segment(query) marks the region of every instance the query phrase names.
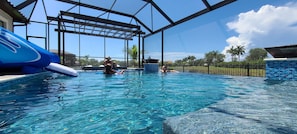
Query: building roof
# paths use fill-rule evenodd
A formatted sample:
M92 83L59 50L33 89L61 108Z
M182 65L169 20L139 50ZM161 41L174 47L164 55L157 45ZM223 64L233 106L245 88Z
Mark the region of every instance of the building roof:
M270 47L264 49L269 53L275 58L297 58L297 45L286 45L288 46L284 46Z
M57 54L58 54L58 50L54 49L51 49L50 52ZM65 51L65 55L70 55L75 56L75 54ZM63 50L60 51L63 52Z
M1 9L12 17L14 22L27 23L28 21L28 20L17 8L12 5L14 4L12 4L6 0L1 0L0 3L0 9Z

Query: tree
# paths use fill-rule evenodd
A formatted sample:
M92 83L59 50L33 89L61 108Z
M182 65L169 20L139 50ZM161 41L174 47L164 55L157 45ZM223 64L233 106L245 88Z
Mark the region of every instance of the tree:
M183 65L183 61L181 60L175 60L174 64L175 62L175 65Z
M128 54L131 56L132 60L132 65L135 66L138 64L136 62L138 54L138 49L136 45L133 45L131 49L128 49Z
M183 60L182 61L186 64L193 65L196 58L195 56L190 56L183 58Z
M233 45L228 51L227 49L227 53L230 53L231 55L231 61L236 61L236 60L235 56L237 52L236 51Z
M219 63L224 62L225 56L224 54L219 53L216 57L216 62Z
M98 61L99 60L94 59L90 59L88 62L88 64L95 66L99 66L100 65Z
M217 51L212 51L205 54L205 61L206 61L208 65L215 63L223 62L225 57L225 55L221 54Z
M244 46L239 45L235 48L236 54L238 57L238 61L240 61L240 56L244 54L245 53L245 49Z
M267 57L267 51L263 50L265 49L259 48L253 48L255 49L251 49L249 52L249 54L246 58L247 61L253 61L262 60Z
M205 61L204 59L198 59L194 61L194 65L196 65L197 67L197 65L201 66L204 65Z
M84 57L87 62L89 61L89 57L91 56L87 55L85 56Z
M136 60L138 55L138 50L136 45L133 45L131 49L128 50L128 54L132 57L133 60Z
M231 59L232 61L236 61L235 55L236 56L237 54L238 58L238 61L240 61L240 56L244 54L245 53L245 49L244 46L238 45L238 47L237 45L235 49L233 46L228 50L227 49L227 53L230 53L231 55Z
M80 62L80 65L84 66L89 64L89 55L84 56L83 58L81 58L79 62Z

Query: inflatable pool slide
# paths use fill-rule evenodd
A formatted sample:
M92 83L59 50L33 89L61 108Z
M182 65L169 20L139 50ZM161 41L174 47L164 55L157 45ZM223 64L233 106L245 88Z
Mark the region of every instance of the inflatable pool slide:
M77 71L73 69L66 66L61 65L59 57L55 54L48 51L38 46L19 36L9 31L4 28L0 27L0 70L16 70L21 72L25 74L29 74L41 72L47 70L63 74L70 76L74 76L74 77L78 75Z

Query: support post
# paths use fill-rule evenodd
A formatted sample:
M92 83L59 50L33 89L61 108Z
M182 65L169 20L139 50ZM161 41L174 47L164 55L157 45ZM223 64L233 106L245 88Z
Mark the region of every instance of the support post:
M45 49L49 51L47 43L47 25L45 23L45 35L46 33L45 38Z
M47 42L48 48L49 51L50 49L50 25L48 21L47 26L47 30L48 28L47 33L47 40L48 44Z
M248 62L246 66L247 70L247 76L250 76L250 66Z
M127 57L126 61L126 65L128 68L129 64L129 55L128 50L129 52L129 41L127 39L126 42L127 48L126 46L127 50L127 55L126 59Z
M106 57L106 38L104 36L104 57Z
M26 24L26 40L28 40L28 26Z
M138 33L138 68L140 68L140 45L141 47L140 42L141 44L140 39L140 33Z
M127 51L126 44L126 40L124 40L124 46L123 44L124 48L124 56L123 60L125 61L126 59L127 53L126 49ZM127 65L126 66L127 68Z
M142 36L142 58L141 62L142 60L141 64L142 62L142 67L144 67L143 62L144 64L144 38Z
M65 65L65 32L63 32L62 36L63 34L63 45L62 43L63 47L63 65Z
M60 38L61 34L60 32L61 28L61 20L59 15L58 20L58 55L61 62L61 49L60 51L61 47L61 36Z
M164 63L164 30L162 30L161 35L161 64L163 67Z

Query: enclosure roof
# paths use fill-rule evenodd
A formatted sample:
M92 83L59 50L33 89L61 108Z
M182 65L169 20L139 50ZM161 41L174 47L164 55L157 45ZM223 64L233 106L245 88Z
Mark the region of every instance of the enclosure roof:
M169 0L171 1L163 0L54 0L50 1L40 0L38 1L42 3L48 22L56 22L60 20L63 29L55 29L65 32L77 33L90 35L111 37L129 39L138 34L145 34L147 36L162 31L171 27L187 21L206 13L214 10L236 1L237 0ZM27 9L25 10L20 10L29 20L37 2L37 0L8 0L12 2L15 7L19 7L19 9ZM48 10L56 10L55 14L49 13ZM68 5L66 6L55 6L57 5ZM133 28L129 27L133 25Z
M275 58L296 58L297 56L297 45L290 45L286 46L282 46L274 47L265 48L267 52L268 52Z

